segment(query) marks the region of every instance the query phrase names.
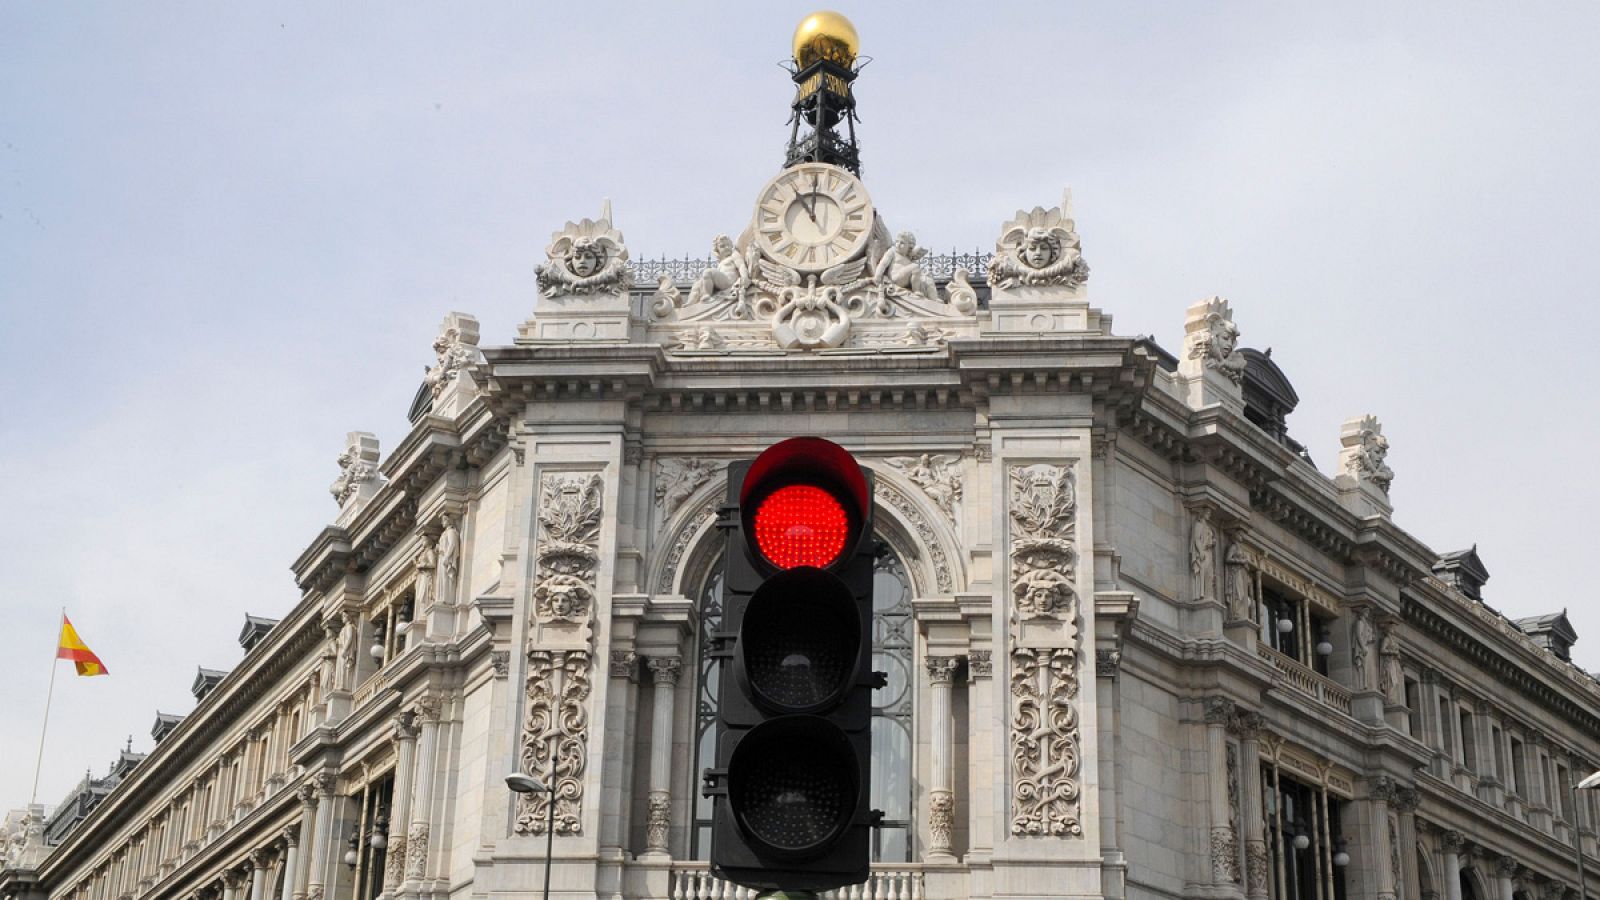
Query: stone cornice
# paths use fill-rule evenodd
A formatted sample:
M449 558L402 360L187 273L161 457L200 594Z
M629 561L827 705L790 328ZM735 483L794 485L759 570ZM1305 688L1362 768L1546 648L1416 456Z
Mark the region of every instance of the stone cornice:
M97 854L119 847L122 827L144 821L141 817L158 806L163 793L182 790L193 780L189 773L199 759L224 750L219 739L226 730L238 726L242 715L252 709L260 711L270 708L259 701L292 670L309 660L323 637L318 606L304 601L296 606L196 707L112 792L53 849L39 870L42 877L54 883L62 867L76 865Z
M1480 667L1498 682L1514 689L1577 726L1579 734L1600 735L1600 685L1587 675L1554 658L1495 613L1430 577L1417 582L1403 597L1402 614L1407 621L1463 658Z
M347 572L364 572L387 554L415 523L417 496L449 469L463 465L483 465L508 442L510 419L496 414L480 400L454 420L432 415L420 418L409 433L379 467L388 480L347 526L327 526L292 565L298 586L306 593L325 591Z

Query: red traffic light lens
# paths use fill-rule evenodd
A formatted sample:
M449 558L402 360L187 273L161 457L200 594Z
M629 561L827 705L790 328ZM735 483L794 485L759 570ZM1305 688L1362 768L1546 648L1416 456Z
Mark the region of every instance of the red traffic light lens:
M753 517L756 544L761 556L783 570L805 565L825 569L843 554L850 531L849 516L840 502L830 493L813 485L795 484L779 488L761 501Z

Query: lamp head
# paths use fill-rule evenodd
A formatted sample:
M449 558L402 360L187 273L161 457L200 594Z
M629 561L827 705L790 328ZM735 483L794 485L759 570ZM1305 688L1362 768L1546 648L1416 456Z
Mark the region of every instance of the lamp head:
M534 776L519 772L515 772L505 776L505 783L512 792L519 793L541 793L551 791L544 783Z

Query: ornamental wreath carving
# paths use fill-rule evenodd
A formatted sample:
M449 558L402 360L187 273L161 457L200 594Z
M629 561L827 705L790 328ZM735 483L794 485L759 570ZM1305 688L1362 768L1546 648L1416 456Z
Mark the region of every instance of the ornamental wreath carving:
M1010 616L1011 667L1011 832L1020 836L1081 836L1079 767L1081 738L1076 706L1078 691L1076 561L1075 537L1076 515L1075 475L1072 467L1040 464L1010 467L1011 575L1012 612ZM1062 628L1050 638L1051 646L1034 646L1023 632L1031 619L1058 622Z
M538 551L539 568L533 593L535 618L542 623L557 622L584 623L589 620L594 599L603 498L603 481L598 474L573 476L547 475L542 486L538 516L543 538Z
M587 702L591 689L591 653L587 649L562 651L535 649L528 652L527 707L519 758L522 771L545 774L554 772L555 834L577 835L582 833L582 805L587 754L588 720ZM519 794L514 829L517 834L546 834L552 793Z
M1013 218L1004 224L996 246L996 253L989 266L989 279L995 287L1006 289L1022 286L1061 286L1075 288L1085 284L1090 270L1081 253L1081 244L1073 222L1059 206L1048 210L1036 206L1032 211L1018 210Z

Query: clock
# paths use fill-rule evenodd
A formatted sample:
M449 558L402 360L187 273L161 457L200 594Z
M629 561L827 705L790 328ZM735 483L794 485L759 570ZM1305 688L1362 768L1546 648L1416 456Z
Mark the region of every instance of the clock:
M805 163L784 170L763 189L756 205L754 236L765 256L801 272L817 272L850 259L867 245L874 219L874 209L862 183L853 175L840 167L821 163Z

